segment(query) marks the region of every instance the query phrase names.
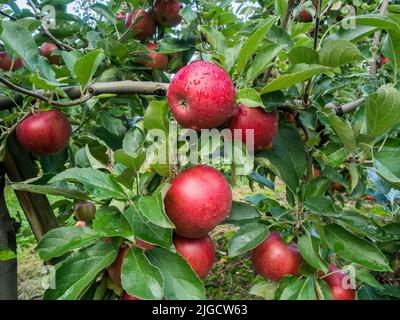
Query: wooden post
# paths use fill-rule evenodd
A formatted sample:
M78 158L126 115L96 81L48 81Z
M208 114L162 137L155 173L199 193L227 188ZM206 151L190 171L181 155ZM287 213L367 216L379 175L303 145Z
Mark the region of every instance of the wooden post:
M0 249L10 249L16 253L16 232L14 222L10 216L6 204L4 191L5 189L5 169L3 163L0 163ZM17 259L15 258L10 260L0 260L0 300L18 300L17 279Z
M40 194L26 192L16 191L19 202L28 220L32 230L37 240L39 240L49 231L57 227L58 223L47 197ZM14 133L10 135L8 139L5 159L4 163L8 178L13 182L19 182L31 179L37 176L38 171L33 162L30 155L18 142Z

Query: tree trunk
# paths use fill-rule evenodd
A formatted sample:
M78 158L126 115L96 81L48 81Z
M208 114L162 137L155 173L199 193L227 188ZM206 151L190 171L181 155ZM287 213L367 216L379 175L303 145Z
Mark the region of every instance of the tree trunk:
M16 191L19 202L29 222L36 239L39 240L49 231L57 227L57 220L54 214L47 197L43 195L28 192ZM5 162L4 162L8 178L13 182L19 182L36 177L38 172L29 154L18 142L14 133L9 136L7 143Z
M3 163L0 163L0 249L10 249L16 253L16 232L13 219L10 216L6 204L4 191L5 187L5 169ZM0 300L18 300L17 279L17 258L4 261L0 260Z

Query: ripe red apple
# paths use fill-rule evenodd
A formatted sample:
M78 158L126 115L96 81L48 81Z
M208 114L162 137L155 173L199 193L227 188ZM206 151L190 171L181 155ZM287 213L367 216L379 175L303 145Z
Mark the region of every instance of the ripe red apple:
M128 295L124 290L123 296L122 294L121 300L143 300L143 299L133 296Z
M381 62L380 60L381 65L383 65L389 62L389 58L386 57L382 55L381 58Z
M307 23L307 22L311 22L313 21L313 17L311 13L308 10L304 9L299 13L300 22L301 21Z
M75 205L74 213L77 218L82 221L84 221L88 223L92 222L95 217L96 207L92 202L87 201L83 201L78 203Z
M300 267L303 261L303 259L296 245L293 241L288 245L283 242L279 232L273 231L268 235L267 239L254 249L252 250L251 257L254 267L259 274L268 279L274 281L279 281L283 277L287 275L293 275L297 276L300 275Z
M140 10L136 9L133 13L129 13L126 17L125 23L126 27L138 32L135 36L135 38L142 41L149 37L151 37L155 34L156 30L156 26L152 15L141 8Z
M124 260L125 256L129 250L130 249L129 245L123 245L120 249L120 250L116 259L112 265L108 268L107 269L107 273L110 279L116 284L120 286L121 286L121 276L123 260Z
M164 200L165 210L167 214L176 227L175 232L182 236L190 238L197 238L204 237L228 216L230 212L232 204L232 192L229 184L223 175L218 171L211 167L203 165L198 165L184 171L174 178Z
M332 182L332 186L331 184L333 190L338 191L344 190L343 189L343 185L340 183L336 182Z
M156 52L157 48L158 50L158 45L154 43L146 43L145 46L149 49L150 53L142 53L148 56L151 60L143 59L144 58L137 59L137 61L147 67L147 68L161 70L166 70L168 66L168 55Z
M215 250L213 242L209 235L199 238L193 239L184 237L174 234L174 244L177 251L188 263L198 276L201 279L205 278L213 267L215 259Z
M14 63L13 65L13 61L6 52L2 51L4 52L0 52L0 69L4 70L5 71L14 71L24 66L24 63L22 59L20 58L15 59Z
M343 272L338 269L334 264L329 264L328 275L325 276L325 274L321 272L318 274L324 279L322 280L326 281L330 288L332 293L332 300L355 300L356 292L354 289L347 287L350 284L346 280L347 275Z
M75 225L75 227L82 228L86 227L86 222L84 221L77 221Z
M241 129L242 141L245 145L247 141L246 136L246 130L254 130L254 150L259 150L266 149L272 142L278 130L278 117L276 112L268 113L260 108L251 108L241 104L235 111L231 120L229 127L232 132L232 136L234 137L234 129Z
M117 15L117 19L121 20L125 20L126 18L125 14L123 13L118 13Z
M47 156L63 149L68 143L71 133L71 126L68 120L64 114L57 110L51 110L47 111L38 111L33 114L18 124L16 131L18 140L25 149L42 156Z
M52 43L44 43L40 48L39 52L41 56L46 57L48 60L50 64L59 65L61 64L61 59L62 59L60 55L55 55L54 56L53 51L58 50L58 46Z
M157 0L154 4L153 9L154 7L154 14L156 19L161 26L168 27L173 27L178 25L182 20L182 18L179 13L181 8L181 3L176 0Z
M314 177L320 177L321 175L320 170L314 167L314 171L313 169L314 173Z
M185 128L190 128L195 130L216 128L227 122L234 110L235 102L235 89L232 81L226 71L215 64L203 61L196 61L179 70L172 80L168 91L167 98L170 109L175 118L180 125Z

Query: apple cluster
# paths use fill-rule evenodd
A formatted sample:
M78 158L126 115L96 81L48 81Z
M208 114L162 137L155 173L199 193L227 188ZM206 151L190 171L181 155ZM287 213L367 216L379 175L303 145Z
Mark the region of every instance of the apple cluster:
M121 19L125 19L125 27L134 32L134 38L138 40L143 41L149 52L141 52L142 55L146 56L146 58L139 58L135 61L150 69L161 70L166 70L168 66L169 60L177 57L177 55L169 55L157 52L159 48L158 44L153 42L144 42L153 37L156 31L157 24L163 27L174 27L180 24L182 20L182 18L179 13L182 6L180 2L176 0L156 0L153 5L153 12L148 12L143 9L136 9L132 12L127 14L126 16L122 14L119 18Z

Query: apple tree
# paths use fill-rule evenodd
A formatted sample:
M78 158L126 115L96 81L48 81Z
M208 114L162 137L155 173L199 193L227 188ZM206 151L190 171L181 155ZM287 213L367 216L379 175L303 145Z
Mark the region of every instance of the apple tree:
M43 299L107 299L112 300L205 299L207 293L202 280L210 273L215 260L215 246L209 233L221 223L235 231L224 249L232 257L243 256L252 260L255 281L248 285L251 294L266 299L316 300L399 299L400 205L400 130L399 54L400 50L400 5L374 0L363 2L327 0L309 1L230 0L82 1L27 1L28 7L21 7L14 1L0 3L1 26L0 79L0 161L0 288L0 298L16 298L16 223L9 216L3 193L6 183L15 191L38 243L37 253L55 271ZM248 197L232 195L237 185L248 185L252 192ZM204 129L222 134L210 145ZM275 191L283 184L284 196ZM50 203L48 195L58 200Z

